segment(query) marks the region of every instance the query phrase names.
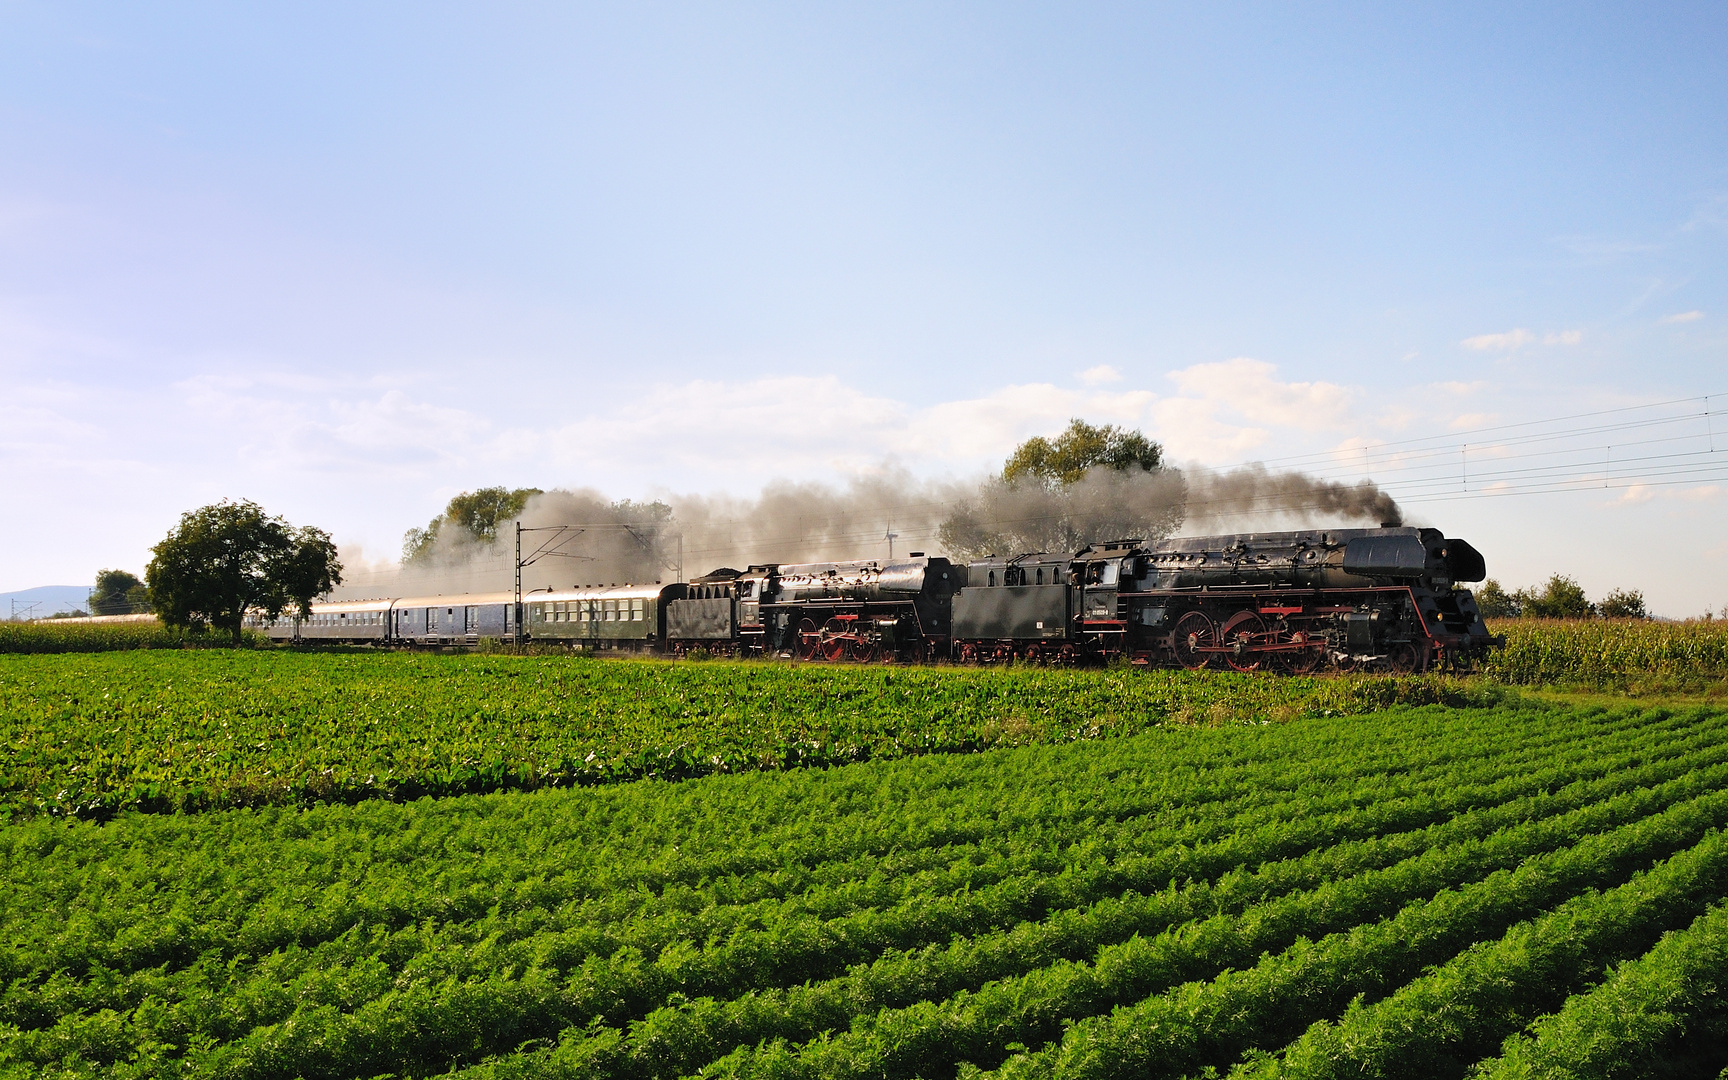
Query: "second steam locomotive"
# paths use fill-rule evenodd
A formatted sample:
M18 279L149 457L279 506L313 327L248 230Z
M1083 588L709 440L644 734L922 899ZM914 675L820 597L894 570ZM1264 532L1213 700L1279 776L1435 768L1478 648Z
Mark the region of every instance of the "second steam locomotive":
M1326 667L1415 673L1439 666L1465 670L1503 640L1490 635L1465 584L1485 578L1484 558L1469 544L1431 529L1387 527L1109 542L1071 554L1038 553L960 563L916 553L906 560L754 565L721 569L686 583L544 591L525 594L519 609L512 594L444 596L315 604L310 620L251 620L273 638L411 645L464 645L489 637L682 655L789 656L824 662L1098 663L1117 657L1142 665L1307 672Z

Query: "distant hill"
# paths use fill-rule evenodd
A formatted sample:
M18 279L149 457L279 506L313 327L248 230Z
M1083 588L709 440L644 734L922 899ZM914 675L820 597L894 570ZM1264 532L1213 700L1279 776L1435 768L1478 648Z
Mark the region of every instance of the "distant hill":
M0 593L0 619L11 618L13 611L13 601L17 602L19 618L23 618L25 605L34 603L38 605L32 613L33 617L45 617L62 611L87 610L90 586L43 586L14 592Z

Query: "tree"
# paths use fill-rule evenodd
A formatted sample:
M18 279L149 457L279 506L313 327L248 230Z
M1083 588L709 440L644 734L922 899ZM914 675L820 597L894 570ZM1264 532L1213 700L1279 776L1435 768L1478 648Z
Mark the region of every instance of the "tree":
M1616 589L1607 594L1597 607L1598 612L1602 618L1624 618L1647 619L1649 615L1641 591Z
M301 619L309 616L312 598L332 590L341 580L341 566L330 535L310 526L297 529L280 517L268 517L257 503L225 501L183 514L178 527L152 549L154 555L146 571L150 604L166 625L201 630L207 626L228 631L239 644L243 619L249 609L259 609L272 619L291 607Z
M1036 437L1021 443L1006 460L1001 474L984 482L975 498L962 501L939 527L939 538L945 549L958 557L1038 551L1074 551L1096 541L1131 537L1156 538L1172 533L1183 519L1187 486L1180 472L1163 468L1162 447L1139 432L1109 426L1097 427L1075 418L1055 440Z
M99 615L112 615L148 612L147 587L139 578L129 572L104 568L96 574L95 587L90 598L92 613Z
M1104 466L1120 472L1136 468L1147 473L1162 468L1162 447L1139 432L1122 429L1112 425L1096 427L1074 417L1067 429L1053 440L1035 436L1019 445L1005 463L1001 478L1009 483L1028 478L1050 485L1070 485L1081 479L1093 467Z
M1495 579L1489 578L1473 593L1480 613L1483 618L1515 618L1521 614L1522 590L1514 593L1507 593Z
M442 514L431 521L425 529L411 528L404 534L403 561L409 563L422 561L430 557L438 540L447 526L460 530L458 542L491 544L496 541L498 527L520 514L532 496L543 494L542 489L532 488L509 489L499 486L464 492L452 498Z
M1527 617L1544 618L1590 618L1596 614L1595 607L1588 600L1583 588L1573 578L1559 574L1553 574L1540 592L1520 590L1522 602L1522 614Z

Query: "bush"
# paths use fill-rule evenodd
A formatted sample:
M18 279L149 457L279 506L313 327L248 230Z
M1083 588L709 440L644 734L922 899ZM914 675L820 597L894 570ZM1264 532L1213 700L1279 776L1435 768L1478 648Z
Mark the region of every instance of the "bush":
M1641 591L1616 589L1608 594L1597 607L1598 613L1602 618L1629 618L1644 619L1649 617Z

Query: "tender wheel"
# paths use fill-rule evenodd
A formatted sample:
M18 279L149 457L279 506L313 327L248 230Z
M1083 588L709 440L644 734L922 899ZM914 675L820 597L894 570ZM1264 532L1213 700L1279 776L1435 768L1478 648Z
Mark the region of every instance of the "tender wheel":
M1209 655L1198 650L1213 646L1215 631L1212 621L1202 612L1190 611L1179 617L1171 634L1171 648L1178 663L1184 668L1195 670L1206 667L1210 660Z
M821 635L813 620L806 618L799 623L798 630L797 653L801 660L814 660L819 654L821 639Z
M1264 621L1254 612L1239 612L1226 621L1220 635L1223 645L1233 651L1225 654L1226 661L1232 669L1242 672L1250 672L1260 669L1265 654L1255 651L1257 646L1266 642L1267 633Z

